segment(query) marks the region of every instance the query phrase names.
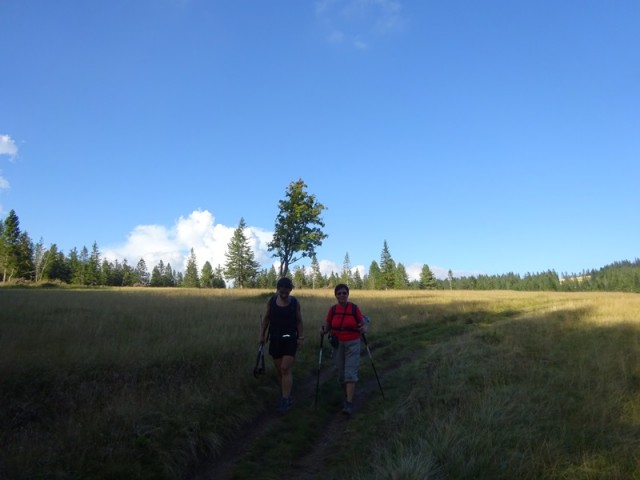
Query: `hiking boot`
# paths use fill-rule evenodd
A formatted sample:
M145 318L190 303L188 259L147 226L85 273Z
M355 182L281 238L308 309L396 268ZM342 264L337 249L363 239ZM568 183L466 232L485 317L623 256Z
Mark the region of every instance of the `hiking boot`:
M292 400L289 396L289 398L283 398L285 397L281 398L281 399L277 409L277 412L282 415L286 414L291 408L292 406Z
M344 404L342 411L342 413L346 415L347 416L351 416L353 412L353 406L352 402L345 401Z

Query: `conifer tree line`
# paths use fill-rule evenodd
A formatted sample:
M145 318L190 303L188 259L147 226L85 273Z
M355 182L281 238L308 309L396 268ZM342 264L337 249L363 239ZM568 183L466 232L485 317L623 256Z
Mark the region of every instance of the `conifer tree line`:
M348 251L345 255L341 271L322 275L315 251L327 236L322 230L323 224L321 214L325 207L306 191L307 185L300 179L290 184L285 193L286 199L279 202L280 211L276 219L274 238L268 245L273 257L279 259L279 272L272 266L268 269L261 269L250 246L245 232L246 224L242 217L227 247L225 264L214 266L207 260L199 270L197 258L192 247L183 273L161 260L150 270L142 257L135 266L127 264L127 260L110 262L102 257L95 241L90 250L84 245L80 251L75 247L66 255L53 244L46 248L42 239L34 244L27 232L21 231L18 215L12 209L0 224L0 280L3 284L21 282L59 282L72 285L95 286L132 286L210 288L275 288L278 279L283 276L291 277L297 288L332 288L339 283L346 283L353 289L383 290L428 289L556 291L613 291L640 292L640 260L616 262L600 269L559 276L554 270L539 273L465 276L455 278L450 269L446 279L437 279L427 264L423 264L418 280L409 280L405 266L393 259L387 241L384 240L379 262L372 261L366 274L361 275L359 270L352 267ZM310 258L310 266L290 266L305 257Z

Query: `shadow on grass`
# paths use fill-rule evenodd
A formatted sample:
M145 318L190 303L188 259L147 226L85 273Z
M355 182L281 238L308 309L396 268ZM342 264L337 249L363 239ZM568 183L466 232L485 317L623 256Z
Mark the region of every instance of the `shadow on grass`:
M385 400L375 394L377 388L368 357L362 358L360 393L373 386L356 416L345 426L347 433L324 441L333 461L314 466L328 478L390 478L394 444L412 444L427 447L440 474L447 478L505 478L586 477L589 470L612 472L609 478L630 478L640 419L634 402L640 385L639 330L636 324L598 324L591 321L591 307L549 307L556 297L498 302L488 293L486 299L464 300L431 296L429 303L408 303L404 298L363 300L374 323L367 337L385 393ZM86 363L81 370L50 372L60 348L73 348L73 343L43 343L44 374L33 371L22 380L0 384L0 443L4 445L0 466L8 478L34 478L57 470L62 478L98 478L109 470L124 478L165 478L185 476L211 457L235 454L227 448L241 432L253 429L257 419L272 412L278 393L269 358L264 379L253 379L257 333L256 310L272 293L212 296L211 292L142 289L134 291L42 291L39 295L3 295L5 310L0 315L0 340L36 337L44 324L68 328L59 338L82 339L81 332L103 322L93 335L100 341L109 319L126 313L128 334L115 338L124 343L131 335L139 335L144 367ZM333 422L341 395L331 371L321 387L318 409L312 408L318 345L310 341L295 363L296 407L286 418L276 418L235 463L238 478L285 478L299 459L318 449L319 432ZM308 298L300 291L311 340L315 321L324 317L328 298ZM156 353L166 339L182 341L180 348L165 358ZM10 358L21 358L31 353L18 351ZM369 464L357 461L365 450ZM330 360L325 357L323 368L330 369ZM306 384L309 394L298 395ZM72 314L79 318L70 325Z

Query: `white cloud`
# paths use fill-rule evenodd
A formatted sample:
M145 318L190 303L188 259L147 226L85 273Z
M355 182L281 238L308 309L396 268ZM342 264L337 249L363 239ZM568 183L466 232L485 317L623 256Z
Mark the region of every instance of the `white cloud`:
M18 154L18 149L13 139L8 135L0 134L0 155L8 155L11 161ZM0 170L0 191L7 190L10 188L9 181L3 176Z
M178 271L184 271L192 247L196 258L199 271L207 260L215 269L218 265L225 266L227 246L237 226L229 227L215 223L213 215L206 210L195 210L187 218L180 216L173 228L157 225L141 225L134 228L123 245L108 248L103 251L103 257L111 261L126 259L130 265L135 266L140 258L144 259L149 272L162 260L165 265L170 263L172 268ZM255 255L257 261L262 264L268 260L267 245L273 234L256 227L248 227L243 231Z
M401 2L397 0L322 0L315 3L315 11L316 17L328 31L327 40L333 44L341 44L347 41L357 49L363 50L368 48L371 38L391 33L402 29L404 22L401 14L402 8Z
M339 266L334 262L327 260L318 260L320 271L323 275L331 275L332 271L338 275L342 272L342 266Z
M0 134L0 155L7 155L13 158L17 155L18 149L13 139L8 135Z
M140 258L144 259L149 273L161 260L165 265L170 264L175 271L184 271L192 247L196 256L199 271L207 260L214 268L225 265L227 247L237 226L227 226L215 223L215 217L207 210L195 210L185 218L181 216L171 228L160 225L139 225L132 230L123 244L105 248L101 256L111 262L126 260L129 265L135 267ZM268 250L268 243L273 239L273 232L266 231L258 227L247 226L243 232L255 256L256 261L265 268L273 265L278 270L278 259L273 258ZM332 273L340 275L342 271L342 264L323 259L318 261L320 272L328 277ZM418 280L423 264L415 263L405 267L409 280ZM448 270L442 268L429 266L437 279L446 279ZM362 279L367 273L364 265L352 266L352 271L358 270ZM456 271L453 276L462 276L466 272ZM294 268L299 264L295 264L290 267Z
M424 264L415 263L405 267L408 276L411 281L415 280L419 280L422 268ZM431 271L437 279L444 280L448 278L448 273L449 269L443 268L438 266L434 266L428 265ZM458 278L468 276L475 276L479 275L479 272L472 272L460 270L453 270L452 274L454 278Z

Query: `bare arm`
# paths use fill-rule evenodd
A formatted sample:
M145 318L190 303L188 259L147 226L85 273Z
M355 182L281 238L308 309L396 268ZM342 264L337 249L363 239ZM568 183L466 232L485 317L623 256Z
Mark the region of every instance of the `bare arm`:
M299 302L296 302L296 308L297 330L297 338L299 342L304 340L303 322L302 318L301 307Z
M266 306L265 311L262 316L260 328L259 343L261 344L265 344L266 337L270 322L269 313L270 315L270 307L268 301Z

